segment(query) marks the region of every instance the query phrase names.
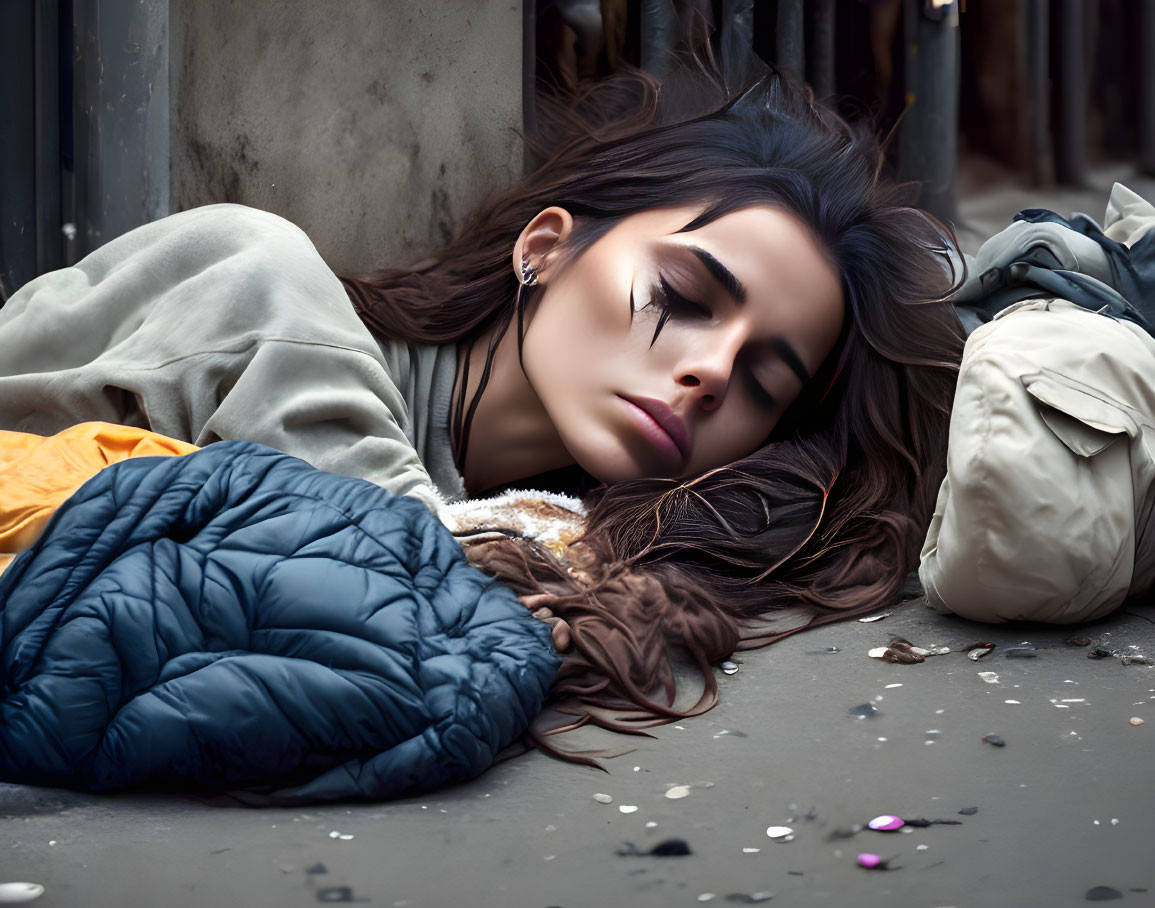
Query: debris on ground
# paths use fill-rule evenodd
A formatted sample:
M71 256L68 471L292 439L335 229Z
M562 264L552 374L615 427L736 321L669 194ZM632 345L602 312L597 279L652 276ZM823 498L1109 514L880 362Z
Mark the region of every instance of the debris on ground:
M864 617L857 619L861 623L873 623L891 616L893 612L886 612Z
M670 838L656 844L648 850L641 850L631 842L625 842L622 848L616 852L619 857L646 857L651 856L656 857L687 856L693 853L686 841L679 838Z
M904 820L894 815L881 815L874 818L867 824L870 829L878 831L894 831L902 828L905 824Z
M720 667L724 674L729 675L733 675L739 671L739 664L731 659L721 662Z
M974 806L966 807L959 810L958 813L965 816L972 816L978 813L978 808Z
M774 840L782 842L788 842L793 840L794 836L794 832L792 828L785 826L769 826L766 831L766 835Z
M669 799L679 799L687 797L690 792L690 786L686 785L674 785L667 789L664 796Z
M982 679L986 683L995 684L999 682L999 677L997 673L992 671L987 671L983 672L978 672L978 677Z
M45 890L43 885L29 882L10 882L8 883L0 883L0 903L21 903L31 901L41 896Z
M1120 899L1123 898L1123 892L1108 886L1096 886L1087 891L1084 898L1089 901L1099 901Z
M725 900L731 902L749 904L765 902L770 900L774 895L768 891L760 891L752 893L730 893L725 896Z
M962 825L962 821L951 819L946 819L936 818L932 819L924 818L909 818L902 821L906 826L914 828L926 828L935 825Z
M864 703L848 709L848 715L860 719L869 718L873 718L881 713L873 703Z
M858 865L866 869L875 870L891 870L900 868L890 866L890 862L896 858L883 859L879 855L870 853L862 853L857 856L857 861Z
M1113 658L1117 659L1124 665L1150 665L1155 664L1152 659L1141 652L1137 646L1130 645L1123 649L1113 648L1100 641L1092 647L1086 656L1091 659L1098 659Z
M987 655L996 648L996 644L992 642L980 641L971 644L963 648L963 651L967 653L967 657L972 661L977 661Z
M1080 635L1074 635L1066 639L1065 642L1068 645L1083 647L1089 646L1091 642L1090 638Z
M891 639L886 647L874 647L867 652L870 657L897 664L917 664L923 662L928 656L943 655L950 653L950 648L942 645L934 644L927 647L916 646L904 638L895 636Z
M1005 747L1007 742L999 735L990 734L992 735L987 735L982 738L983 742L996 747Z
M1139 717L1131 717L1128 722L1133 726L1138 726L1144 724L1144 720Z
M1038 648L1030 644L1020 644L1020 645L1009 647L1004 650L1004 654L1006 658L1036 658L1039 652Z

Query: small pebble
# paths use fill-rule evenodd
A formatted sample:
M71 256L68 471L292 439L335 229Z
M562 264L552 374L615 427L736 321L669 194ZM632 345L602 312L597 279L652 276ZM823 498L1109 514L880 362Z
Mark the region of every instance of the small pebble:
M706 902L711 900L715 898L715 893L702 893L697 896L697 901L702 902Z
M651 829L656 828L659 824L655 821L647 821L644 828Z
M1014 699L1008 699L1004 701L1005 704L1014 705L1021 705L1021 701Z
M1128 722L1133 726L1138 726L1144 724L1144 720L1139 717L1131 717Z
M0 883L0 903L19 903L31 901L41 896L45 890L43 885L29 882L10 882L8 883Z
M745 847L742 849L743 853L751 854L760 853L761 848L755 847Z
M971 816L977 814L979 808L975 807L966 807L959 810L958 812L960 815Z
M982 741L996 747L1006 747L1006 741L997 735L987 735L982 738Z
M1108 886L1096 886L1087 891L1084 898L1089 901L1099 901L1120 899L1123 898L1123 892Z
M679 799L687 797L690 792L690 787L686 785L675 785L665 791L665 797L669 799Z
M638 811L638 806L634 805L619 805L619 811L623 814L631 814Z
M790 841L793 837L793 831L790 827L784 826L769 826L766 831L767 836L773 839L783 841Z
M739 665L732 661L728 660L723 662L722 662L720 667L724 674L731 675L737 673L739 670Z
M920 851L924 851L928 849L929 845L921 844L916 846L916 850Z
M608 794L600 793L596 793L592 796L594 800L600 803L607 804L612 802L613 798Z
M865 703L857 706L853 707L848 710L848 715L859 719L868 718L873 718L878 715L879 711L877 707L871 703Z
M992 671L986 671L982 672L978 672L978 677L982 679L986 683L994 684L999 682L999 677L997 673Z
M893 689L902 687L904 685L901 683L894 683L885 685L885 689Z

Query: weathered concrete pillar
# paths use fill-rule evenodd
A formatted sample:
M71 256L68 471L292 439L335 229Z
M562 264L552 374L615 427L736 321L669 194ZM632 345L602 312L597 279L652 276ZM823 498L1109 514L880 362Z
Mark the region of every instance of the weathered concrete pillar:
M174 211L212 202L235 201L276 212L302 226L335 270L360 270L409 264L449 241L463 218L488 192L513 182L521 173L523 5L515 0L474 0L470 4L382 3L376 0L276 0L169 0L172 31L172 203Z

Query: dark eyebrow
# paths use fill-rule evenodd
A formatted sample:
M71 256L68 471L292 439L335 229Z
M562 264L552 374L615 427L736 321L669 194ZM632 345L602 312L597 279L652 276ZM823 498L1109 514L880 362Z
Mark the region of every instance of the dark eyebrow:
M781 358L800 380L805 385L810 379L810 374L796 351L787 339L780 337L774 337L770 342L771 347Z
M739 304L746 302L747 290L740 280L727 268L711 254L700 247L690 246L690 250L702 263L716 280L729 294Z

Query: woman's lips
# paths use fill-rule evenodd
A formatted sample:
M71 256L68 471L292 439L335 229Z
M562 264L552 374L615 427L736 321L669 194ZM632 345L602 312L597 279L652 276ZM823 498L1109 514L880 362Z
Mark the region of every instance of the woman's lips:
M627 405L627 412L632 422L644 438L668 460L680 468L684 467L689 458L690 446L690 435L685 423L670 407L663 402L657 400L619 395Z

